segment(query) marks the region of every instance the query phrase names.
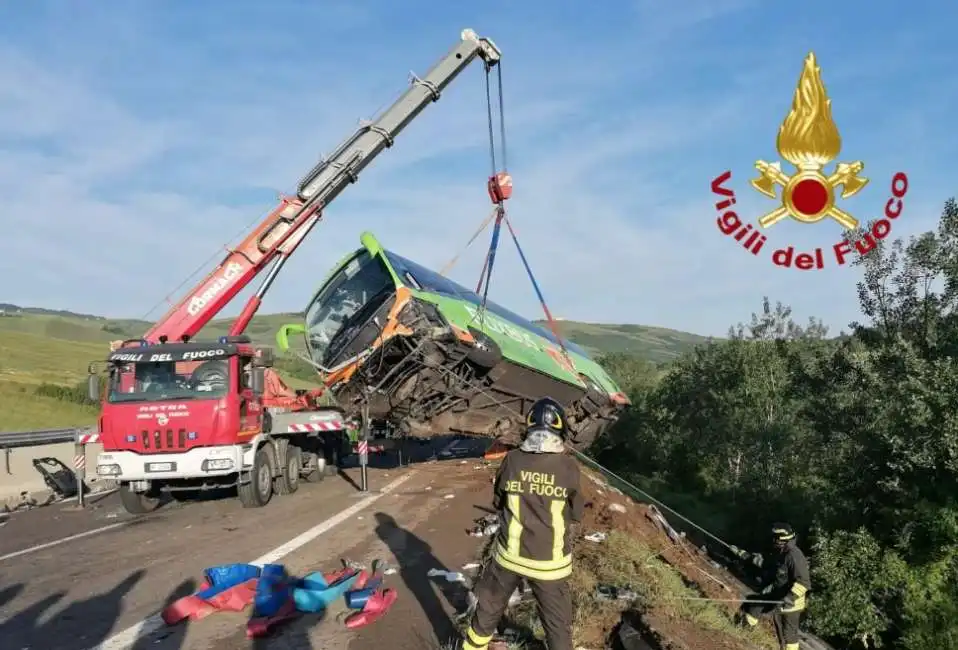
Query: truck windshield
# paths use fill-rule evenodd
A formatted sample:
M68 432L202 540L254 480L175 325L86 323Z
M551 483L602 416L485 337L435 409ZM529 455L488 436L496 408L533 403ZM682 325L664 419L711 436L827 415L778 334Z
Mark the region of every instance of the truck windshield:
M114 364L110 369L108 401L114 403L220 398L227 394L230 373L228 360L211 360L202 362L192 361L184 362L128 363Z
M374 258L366 251L362 251L351 260L322 287L308 308L306 313L307 337L310 355L315 363L323 365L330 352L330 345L338 335L342 339L346 338L346 330L362 324L350 321L370 300L395 287L394 281L383 263L378 258Z

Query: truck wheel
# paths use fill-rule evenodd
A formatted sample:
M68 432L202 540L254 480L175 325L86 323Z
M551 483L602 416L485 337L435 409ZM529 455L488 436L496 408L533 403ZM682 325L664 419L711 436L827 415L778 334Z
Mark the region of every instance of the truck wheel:
M280 495L287 495L296 492L299 486L300 475L302 464L300 448L289 444L287 440L278 440L276 449L280 467L280 474L276 479L274 488L276 493Z
M321 453L311 452L306 452L306 457L310 466L309 470L302 474L303 481L310 483L319 483L325 478L326 472L326 463L325 458ZM301 461L302 463L302 454Z
M138 493L133 490L128 482L121 482L118 489L121 502L127 512L134 515L145 514L152 512L158 508L160 504L160 498L149 496L149 493Z
M252 467L248 474L247 482L238 484L238 495L243 507L251 508L265 506L269 501L273 492L273 479L268 450L264 444L256 451Z

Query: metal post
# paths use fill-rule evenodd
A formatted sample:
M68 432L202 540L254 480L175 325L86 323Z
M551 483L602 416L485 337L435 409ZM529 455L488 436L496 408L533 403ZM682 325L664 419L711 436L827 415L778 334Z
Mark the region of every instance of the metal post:
M365 493L368 492L368 449L370 434L370 422L368 401L364 401L362 408L362 429L359 447L361 471L361 492Z
M85 508L85 503L84 484L86 473L85 463L86 459L85 445L78 441L75 444L74 469L75 478L77 486L77 490L78 508Z

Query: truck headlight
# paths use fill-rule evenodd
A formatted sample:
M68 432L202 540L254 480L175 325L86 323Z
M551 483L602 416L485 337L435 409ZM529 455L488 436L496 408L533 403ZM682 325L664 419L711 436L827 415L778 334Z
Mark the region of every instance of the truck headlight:
M222 459L208 459L203 461L201 465L201 471L220 471L232 469L234 466L234 462L232 459L224 458Z
M121 469L120 465L116 464L98 464L97 467L97 474L104 476L117 476L121 474Z

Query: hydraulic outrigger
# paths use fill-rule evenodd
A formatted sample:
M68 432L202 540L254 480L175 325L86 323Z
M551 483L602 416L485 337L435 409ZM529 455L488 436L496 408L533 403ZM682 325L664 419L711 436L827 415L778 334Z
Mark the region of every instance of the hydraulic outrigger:
M291 391L271 369L272 359L268 350L255 349L243 333L287 260L321 219L323 210L366 168L427 105L439 99L443 90L473 61L479 57L488 69L499 64L501 53L493 42L468 29L462 31L460 42L421 78L414 76L407 91L376 119L363 125L303 178L294 197L287 197L228 254L219 265L178 302L140 339L114 342L108 362L109 384L98 425L103 449L96 466L99 476L117 479L125 506L133 512L144 512L157 507L159 492L237 485L244 505L263 506L272 494L274 481L282 494L296 490L300 476L322 478L325 460L344 434L343 412L317 404L321 391ZM203 343L192 339L241 291L265 270L265 276L231 325L227 336ZM91 372L90 393L100 400L99 376Z

